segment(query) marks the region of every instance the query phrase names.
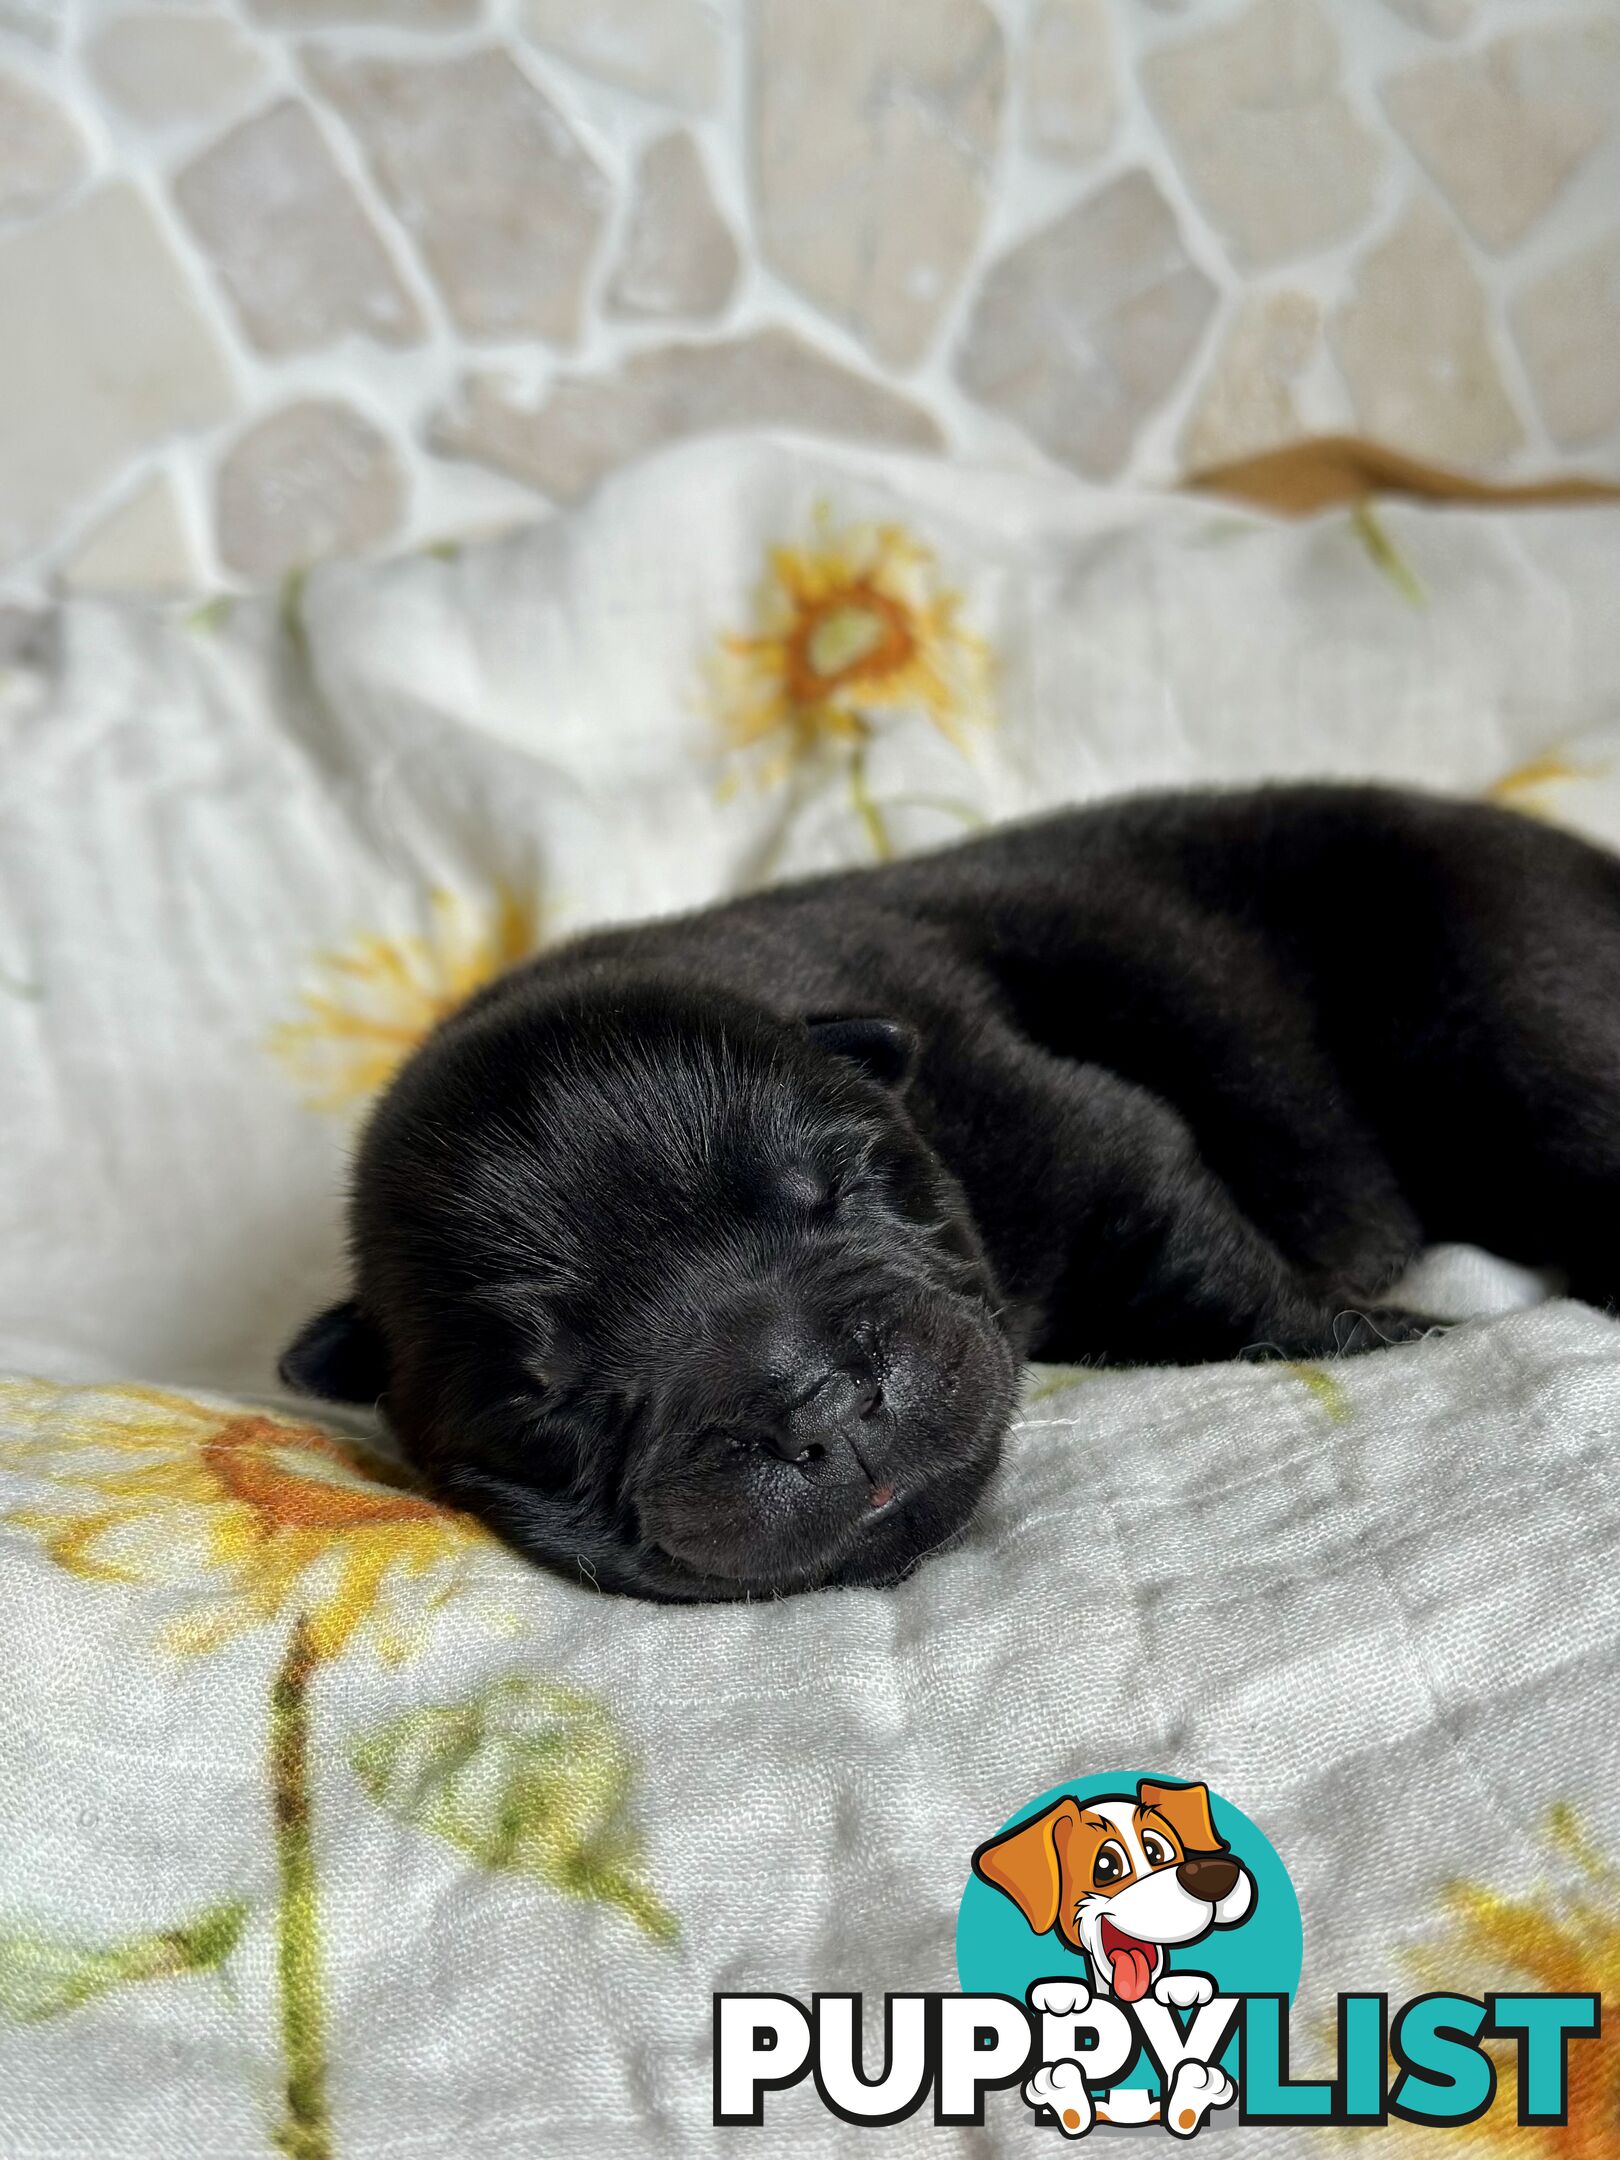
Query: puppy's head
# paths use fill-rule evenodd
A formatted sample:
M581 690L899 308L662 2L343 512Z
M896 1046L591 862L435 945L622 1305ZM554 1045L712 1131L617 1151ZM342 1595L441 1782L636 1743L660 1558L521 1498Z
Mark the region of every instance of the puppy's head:
M284 1378L313 1393L380 1401L404 1443L444 1490L537 1559L604 1588L671 1599L725 1598L894 1579L963 1524L994 1464L1013 1402L1015 1359L996 1318L996 1292L962 1193L906 1115L911 1044L885 1021L798 1022L710 994L589 979L565 995L517 980L444 1026L405 1067L374 1113L357 1161L352 1217L356 1297L311 1323L283 1360Z
M1083 1804L1069 1796L981 1847L972 1858L976 1874L1014 1901L1036 1934L1053 1931L1072 1949L1086 1955L1097 1987L1131 2003L1144 1997L1165 1966L1167 1947L1198 1941L1214 1927L1234 1926L1247 1917L1254 1903L1254 1880L1214 1829L1207 1786L1142 1780L1135 1795L1104 1795Z

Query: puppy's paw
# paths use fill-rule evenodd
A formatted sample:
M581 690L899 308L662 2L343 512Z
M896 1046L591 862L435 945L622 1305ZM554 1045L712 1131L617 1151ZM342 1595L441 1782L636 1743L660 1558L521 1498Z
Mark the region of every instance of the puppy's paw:
M1042 1981L1035 1984L1029 1991L1027 1999L1031 2009L1038 2013L1059 2016L1075 2016L1083 2014L1090 2006L1092 1998L1088 1986L1083 1982Z
M1231 2079L1217 2065L1204 2065L1188 2059L1178 2067L1163 2104L1163 2121L1172 2134L1185 2138L1192 2137L1212 2110L1229 2105L1235 2096L1236 2089Z
M1074 2061L1062 2061L1039 2069L1022 2087L1023 2098L1031 2109L1052 2108L1064 2136L1077 2139L1087 2134L1093 2126L1093 2108L1081 2066Z
M1156 1981L1152 1991L1154 1999L1162 2005L1178 2009L1197 2009L1211 2001L1215 1993L1214 1983L1207 1975L1195 1972L1167 1972Z

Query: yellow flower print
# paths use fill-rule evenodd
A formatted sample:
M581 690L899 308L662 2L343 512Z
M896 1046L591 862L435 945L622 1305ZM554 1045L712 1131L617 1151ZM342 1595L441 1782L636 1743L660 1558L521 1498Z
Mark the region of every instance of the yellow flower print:
M347 1440L260 1413L212 1408L155 1389L128 1387L96 1391L87 1411L61 1412L58 1391L18 1383L0 1388L0 1400L13 1420L36 1426L38 1434L0 1444L4 1458L91 1502L62 1509L18 1509L1 1518L38 1534L53 1561L78 1576L119 1582L223 1581L221 1595L170 1624L163 1645L184 1655L210 1651L245 1629L300 1611L314 1662L337 1656L368 1622L379 1652L392 1661L406 1655L411 1637L385 1620L388 1577L454 1579L457 1566L474 1547L493 1548L494 1540L475 1521L412 1491L395 1465Z
M1447 1928L1437 1941L1409 1959L1423 1985L1482 1997L1489 1990L1523 1989L1552 1993L1599 1993L1604 2003L1605 2029L1600 2037L1582 2039L1569 2049L1569 2104L1567 2126L1517 2126L1517 2060L1511 2047L1491 2048L1498 2070L1498 2098L1486 2117L1451 2134L1447 2149L1458 2154L1512 2155L1522 2160L1614 2160L1620 2113L1620 2037L1607 2013L1620 1996L1620 1869L1591 1845L1572 1809L1560 1805L1550 1811L1545 1829L1549 1856L1561 1863L1562 1882L1538 1884L1525 1894L1506 1894L1476 1883L1458 1882L1443 1894ZM1425 2135L1412 2140L1428 2149Z
M720 715L727 739L736 750L768 752L761 777L775 780L828 745L850 745L857 756L870 736L874 715L917 710L957 748L965 750L971 730L995 718L989 645L961 622L962 597L942 584L935 553L896 524L861 523L835 529L824 507L817 512L811 545L771 549L768 575L757 598L755 630L723 640L719 676Z
M433 1027L487 982L536 951L542 936L537 908L501 886L487 903L439 888L429 894L430 928L421 934L358 936L349 946L317 956L320 985L303 993L300 1015L274 1028L268 1046L293 1074L311 1107L338 1110L375 1094Z
M1529 760L1507 772L1485 790L1485 800L1535 816L1548 816L1553 813L1548 794L1570 783L1603 778L1606 768L1600 765L1574 763L1555 751Z

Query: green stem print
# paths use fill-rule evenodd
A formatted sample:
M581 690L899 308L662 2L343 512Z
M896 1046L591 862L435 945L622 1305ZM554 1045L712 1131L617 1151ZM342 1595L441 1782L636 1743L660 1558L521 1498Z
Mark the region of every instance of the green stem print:
M1427 606L1427 596L1424 586L1407 560L1401 553L1369 502L1364 500L1356 504L1350 513L1351 526L1373 563L1387 578L1410 606L1421 610Z
M57 1939L34 1929L0 1930L0 2016L19 2024L35 2023L74 2010L119 1986L218 1970L236 1945L248 1908L247 1900L230 1900L209 1908L188 1924L133 1936L103 1948Z
M1283 1370L1299 1381L1316 1400L1332 1424L1345 1423L1350 1414L1348 1399L1341 1383L1315 1362L1292 1361L1285 1363Z
M481 1866L528 1877L557 1892L617 1908L654 1942L671 1944L678 1936L677 1919L646 1881L639 1838L628 1817L635 1764L603 1708L586 1695L521 1674L513 1674L464 1702L409 1711L360 1739L350 1757L366 1792L388 1813L459 1848Z
M867 760L869 748L864 740L857 740L852 748L849 772L850 793L853 806L872 846L876 859L881 862L892 861L896 853L883 813L870 792Z
M286 2069L286 2117L275 2133L275 2143L290 2160L329 2160L332 2151L327 2096L319 1920L311 1819L308 1687L317 1663L307 1618L299 1616L273 1686L269 1737L273 1821L279 1881L277 1961L281 2026Z
M1023 1407L1027 1409L1050 1400L1075 1387L1103 1376L1110 1369L1101 1365L1067 1364L1043 1364L1027 1367Z

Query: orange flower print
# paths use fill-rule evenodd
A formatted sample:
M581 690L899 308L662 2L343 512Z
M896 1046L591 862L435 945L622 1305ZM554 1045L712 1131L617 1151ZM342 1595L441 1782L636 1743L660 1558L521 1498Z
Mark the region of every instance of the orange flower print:
M43 1479L65 1502L13 1510L0 1519L36 1533L56 1564L86 1579L195 1587L198 1597L163 1631L163 1646L182 1655L212 1651L246 1629L302 1612L312 1658L319 1663L339 1655L363 1626L389 1662L408 1654L413 1632L389 1606L387 1593L398 1580L437 1578L442 1596L468 1554L496 1546L479 1524L412 1489L397 1465L350 1440L255 1411L216 1408L153 1388L130 1386L98 1390L82 1399L43 1385L0 1386L0 1403L26 1434L0 1444L0 1460Z
M1620 2146L1620 2033L1610 2029L1609 2006L1620 1999L1620 1867L1592 1845L1572 1809L1562 1804L1550 1810L1545 1827L1548 1879L1510 1894L1471 1881L1453 1884L1442 1895L1446 1926L1437 1941L1409 1959L1423 1985L1481 1997L1489 1990L1600 1994L1605 2014L1602 2036L1583 2039L1569 2050L1569 2102L1567 2126L1518 2127L1517 2059L1512 2047L1491 2048L1498 2072L1498 2097L1486 2116L1449 2134L1446 2149L1460 2155L1498 2155L1507 2160L1610 2160ZM1413 2132L1412 2146L1429 2151L1428 2134Z

